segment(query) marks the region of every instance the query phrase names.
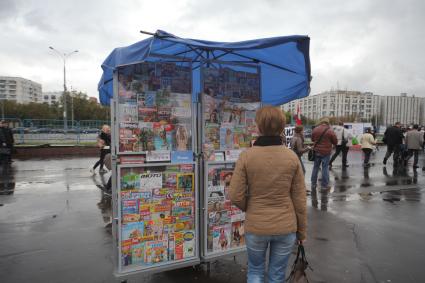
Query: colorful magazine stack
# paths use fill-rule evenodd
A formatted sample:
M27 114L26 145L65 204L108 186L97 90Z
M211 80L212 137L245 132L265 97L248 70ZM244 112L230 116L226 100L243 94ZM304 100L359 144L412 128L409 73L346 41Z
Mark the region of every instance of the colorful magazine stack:
M118 77L119 84L118 89L119 139L119 152L124 153L128 152L165 151L192 151L191 144L192 129L191 92L191 68L179 66L172 63L159 63L146 62L121 68Z
M216 252L223 251L244 246L245 242L244 234L244 229L245 213L243 212L231 203L228 196L229 185L233 174L233 168L225 168L224 165L215 165L209 167L207 189L208 215L208 219L207 232L208 236L207 243L208 252Z
M195 256L196 247L195 218L195 189L194 168L193 164L184 164L145 168L121 168L121 255L122 266L130 266L137 265L148 266L170 261L187 259Z
M223 155L226 160L235 161L242 150L248 148L258 135L257 129L255 123L255 114L260 105L259 77L257 73L253 73L234 71L229 68L223 68L215 69L205 68L202 70L203 78L203 114L204 126L203 151L207 160L212 161L221 161Z

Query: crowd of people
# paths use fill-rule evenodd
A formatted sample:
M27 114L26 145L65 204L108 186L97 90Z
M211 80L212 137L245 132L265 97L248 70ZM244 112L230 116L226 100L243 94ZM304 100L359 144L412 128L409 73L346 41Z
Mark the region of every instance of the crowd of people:
M341 154L342 158L342 168L350 167L347 160L348 152L353 139L352 133L345 127L343 122L339 122L337 126L331 126L328 118L322 118L319 123L312 131L312 146L306 146L304 142L303 126L296 126L294 135L291 141L290 147L298 156L305 174L305 168L301 157L304 153L309 152L309 160L314 162L311 178L311 189L317 188L318 173L321 169L322 176L320 185L323 190L330 190L329 179L329 169L332 169L332 165L336 158ZM425 132L417 123L410 127L402 128L400 121L385 130L383 142L388 147L383 161L384 166L389 158L393 155L393 162L394 166L407 166L409 159L414 158L413 163L413 169L419 168L418 162L419 158L419 152L424 148ZM375 133L370 128L366 128L360 139L359 143L364 154L363 165L366 168L370 167L370 157L377 144ZM425 172L425 163L423 169ZM333 148L335 153L332 154Z

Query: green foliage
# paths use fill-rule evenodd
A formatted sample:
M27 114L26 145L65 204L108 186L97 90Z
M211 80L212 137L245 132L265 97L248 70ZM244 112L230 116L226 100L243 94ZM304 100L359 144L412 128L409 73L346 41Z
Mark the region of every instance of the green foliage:
M23 119L54 119L63 120L63 98L61 98L60 103L54 103L52 106L45 103L36 103L20 104L13 101L4 101L5 117ZM72 113L72 104L74 111L74 120L109 120L110 114L109 107L105 107L93 101L89 100L87 94L80 92L72 92L71 94L67 92L67 119L71 121Z

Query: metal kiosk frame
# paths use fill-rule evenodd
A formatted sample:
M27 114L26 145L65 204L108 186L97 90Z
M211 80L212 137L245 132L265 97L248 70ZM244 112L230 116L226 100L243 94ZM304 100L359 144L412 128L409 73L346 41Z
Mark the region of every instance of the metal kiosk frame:
M141 272L144 274L169 270L196 265L200 263L199 214L200 205L199 200L198 162L196 154L193 154L194 158L190 161L175 163L168 162L148 163L121 164L122 157L140 155L146 155L147 151L135 152L119 152L119 125L118 88L118 75L120 68L130 66L126 65L118 67L113 76L113 84L114 98L111 104L112 130L111 138L112 150L112 174L117 178L112 178L112 199L113 223L112 227L113 241L113 259L115 268L114 274L118 279L126 280L141 274ZM121 176L120 171L125 168L138 168L145 169L157 168L160 170L168 166L174 166L177 165L189 165L193 166L194 182L194 208L193 212L194 216L195 244L195 255L188 258L160 263L149 266L141 266L127 267L123 268L121 258ZM186 63L191 68L191 61L185 58L174 56L151 54L145 61L136 63L132 65L148 62L153 63ZM197 112L197 107L192 100L192 93L190 93L191 101L191 149L193 153L196 153L197 147L197 139L196 116L192 114ZM190 83L192 91L192 73L191 71Z

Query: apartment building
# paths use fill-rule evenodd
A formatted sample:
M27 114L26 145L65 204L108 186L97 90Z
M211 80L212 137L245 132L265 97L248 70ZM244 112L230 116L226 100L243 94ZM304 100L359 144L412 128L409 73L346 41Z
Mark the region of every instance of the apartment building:
M375 95L370 92L365 92L341 90L327 91L301 99L292 101L286 104L282 105L282 109L296 114L298 105L299 105L301 114L311 119L317 120L324 116L341 118L344 117L349 117L357 121L365 121L374 123L381 125L391 125L398 121L404 124L410 124L414 123L425 124L425 98L421 97L409 96L404 92L398 96L385 96Z
M409 96L405 93L401 93L400 96L381 96L380 101L379 120L382 125L389 125L393 124L398 121L404 124L413 124L417 123L423 125L424 125L425 121L425 114L424 110L425 102L425 98L421 97Z
M365 92L341 90L330 90L298 100L295 100L282 106L282 110L293 112L291 113L296 113L299 104L301 114L311 119L319 119L324 116L337 117L354 117L357 121L366 120L371 120L375 118L379 103L379 97L370 92Z
M43 97L42 102L51 105L55 103L59 103L61 98L63 94L63 91L55 91L53 92L43 92L42 97Z
M19 103L31 103L29 102L42 103L42 86L38 83L24 78L18 77L14 77L0 76L0 99L15 101Z

